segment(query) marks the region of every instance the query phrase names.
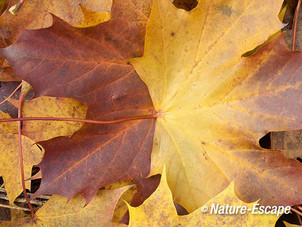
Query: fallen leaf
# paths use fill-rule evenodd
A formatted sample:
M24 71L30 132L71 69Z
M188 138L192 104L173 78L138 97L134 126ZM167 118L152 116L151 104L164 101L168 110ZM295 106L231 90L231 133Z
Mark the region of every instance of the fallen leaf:
M74 118L85 119L86 115L87 107L79 102L73 99L69 98L59 98L43 96L44 97L40 97L23 102L22 109L22 113L23 117L46 117L69 118ZM22 134L30 138L35 142L47 140L57 137L62 136L70 136L82 127L83 123L79 122L49 121L23 121ZM8 100L16 107L18 107L18 100L12 99Z
M141 180L143 189L138 191L134 196L130 204L132 206L138 206L142 204L155 190L158 186L160 181L160 175L157 175Z
M16 122L4 122L0 124L0 134L11 133L17 133L18 131L18 123ZM0 112L0 119L6 119L11 118L10 115L1 111Z
M261 44L272 34L282 27L278 17L282 1L263 1L259 0L249 1L203 1L190 12L177 9L167 0L155 0L150 20L147 25L147 31L144 57L130 61L148 88L156 110L159 114L156 125L154 144L152 155L151 175L160 173L165 162L167 169L168 181L176 201L186 208L190 213L226 188L229 183L234 180L237 194L247 202L252 202L261 198L261 203L266 204L290 205L297 204L302 200L301 164L297 161L285 158L283 152L263 149L259 146L258 140L269 131L298 129L302 127L301 102L301 66L302 52L289 52L281 36L259 49L257 53L247 58L240 57L241 55Z
M84 17L82 23L78 25L73 25L76 27L82 28L95 26L101 23L109 20L110 18L110 13L108 12L94 12L87 9L84 6L80 5L81 11L82 9L83 17Z
M22 31L19 38L13 45L1 50L3 54L13 66L16 76L25 80L32 85L36 96L53 96L74 98L88 106L87 119L110 120L145 114L152 114L154 109L147 89L127 60L132 57L142 56L145 33L145 27L151 8L151 1L135 0L116 0L113 5L111 16L111 20L92 28L82 29L74 28L58 18L54 18L54 24L50 28L32 31ZM58 138L40 143L46 150L43 160L39 165L41 169L43 177L41 185L35 196L43 194L59 194L70 199L77 194L82 194L88 202L92 199L98 189L114 182L129 179L134 181L139 191L144 186L139 182L149 174L155 119L144 119L122 123L106 125L98 125L86 124L70 138Z
M22 190L21 176L21 172L19 158L19 150L17 130L17 122L10 123L0 123L0 160L1 158L0 167L0 176L2 176L9 201L12 204L17 197L21 194ZM24 174L25 178L29 178L31 175L32 166L37 164L42 160L43 152L36 146L34 141L25 136L22 136L22 143L24 170ZM1 119L10 118L8 114L4 114L4 113L0 111L0 115ZM25 182L26 188L30 188L30 181Z
M0 35L2 39L1 47L7 46L14 42L21 29L35 29L50 27L53 23L51 14L61 18L74 26L83 27L90 27L106 21L110 19L110 12L112 4L112 0L106 0L102 1L94 0L84 0L75 2L73 1L49 0L32 0L30 1L24 1L22 6L15 15L14 15L8 11L4 12L0 18ZM19 2L19 0L10 2L10 7Z
M89 204L85 207L85 201L82 196L79 195L73 198L69 201L65 198L57 195L53 195L36 213L37 221L36 225L29 217L9 222L3 222L0 226L67 226L115 226L125 226L122 224L112 222L112 218L114 211L116 205L120 196L129 188L124 186L124 188L113 190L100 190Z
M120 197L118 202L117 203L115 208L113 217L112 218L113 222L120 223L121 220L124 216L127 211L128 213L128 209L127 206L125 202L130 203L134 195L137 191L137 190L133 182L129 181L120 181L122 182L117 182L113 184L106 186L105 189L110 189L108 190L116 189L122 187L128 186L130 188L124 192Z
M115 213L114 220L119 220L119 222L127 224L129 223L129 214L126 202L135 207L140 205L155 191L159 184L160 180L160 175L156 175L151 177L142 179L140 181L139 190L136 190L136 192L133 196L132 200L128 201L128 200L121 201L122 197L120 200L118 205L122 205L119 211L119 213ZM121 219L121 215L122 211L126 211L123 216Z
M246 226L273 226L278 219L278 216L273 214L252 214L252 211L248 211L243 214L233 214L229 215L225 214L219 214L211 213L211 209L212 205L217 206L217 204L221 206L228 206L232 209L236 209L236 207L245 207L252 210L255 203L245 203L237 198L234 192L234 184L232 183L221 193L206 203L204 207L208 207L208 211L204 213L199 209L188 215L178 216L174 206L172 194L167 183L165 170L164 170L159 187L156 190L140 207L134 207L128 206L130 214L130 221L129 226L139 226L137 227L146 226L239 226L237 227Z

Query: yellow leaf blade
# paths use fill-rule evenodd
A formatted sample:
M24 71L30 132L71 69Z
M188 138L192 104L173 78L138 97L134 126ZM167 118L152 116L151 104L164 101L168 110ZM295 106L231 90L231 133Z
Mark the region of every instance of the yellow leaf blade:
M23 117L46 117L69 118L76 118L85 119L86 115L87 107L76 100L69 98L59 98L43 96L33 99L29 101L25 101L22 106L22 113ZM29 137L35 141L43 141L51 139L56 137L63 136L70 136L82 127L83 123L79 122L50 121L28 121L23 123L22 134ZM18 105L18 101L10 99L9 101L16 106Z
M239 226L237 227L246 226L273 226L278 219L278 216L273 214L253 214L249 211L243 214L224 215L211 213L210 210L212 205L228 206L236 209L236 207L244 207L252 210L255 203L245 203L237 198L234 192L234 185L233 183L221 193L206 203L204 206L208 208L208 212L202 212L200 208L190 214L182 216L178 216L175 208L173 202L172 194L167 183L165 169L162 175L161 183L155 192L139 207L134 207L128 206L130 214L130 219L129 226L133 227L140 226Z
M289 53L280 36L249 58L241 58L243 54L261 44L283 26L277 17L283 0L267 1L259 0L249 1L225 0L200 2L198 6L190 12L177 9L167 0L155 0L150 20L147 25L147 30L144 57L131 60L136 70L149 89L154 105L160 116L157 120L152 156L150 175L158 174L166 162L168 181L176 201L182 205L190 212L200 206L226 188L228 184L238 176L246 174L253 176L254 183L268 178L269 173L276 183L283 185L302 184L292 181L285 183L289 178L281 177L281 169L261 174L264 168L278 168L284 166L299 167L299 163L287 160L281 152L273 151L268 152L260 148L258 141L268 130L299 129L300 116L290 92L298 94L300 82L295 71L301 62L299 58ZM293 198L300 199L293 193L294 189L287 189L287 195L292 204ZM276 203L276 196L268 194L266 202ZM277 158L279 162L273 163L271 157ZM257 191L258 199L264 195ZM244 199L256 194L251 192ZM290 106L285 102L290 97ZM252 159L249 164L247 157ZM265 163L265 158L271 161ZM294 169L284 171L289 173ZM282 101L277 97L282 96ZM264 191L253 185L258 190Z
M84 6L80 5L80 7L82 11L84 18L81 24L79 25L74 25L75 27L82 28L95 26L99 24L109 20L111 15L110 12L94 12L87 9Z
M62 226L66 227L81 226L126 226L118 223L112 223L112 218L114 211L115 206L117 203L120 197L129 187L124 187L119 189L113 190L100 190L94 198L89 204L85 206L85 202L84 198L80 195L76 196L69 201L65 197L54 195L36 212L37 219L37 223L35 225L30 218L25 218L17 220L10 222L6 222L2 223L2 226L55 226Z
M5 133L7 134L0 134L0 157L1 161L0 166L0 174L3 178L5 186L6 191L10 202L12 204L16 198L22 193L21 173L19 158L18 134ZM43 152L36 146L34 141L25 136L22 136L22 146L23 154L24 172L25 178L30 178L31 174L32 166L38 164L42 160ZM30 186L30 182L25 182L26 187L29 188Z

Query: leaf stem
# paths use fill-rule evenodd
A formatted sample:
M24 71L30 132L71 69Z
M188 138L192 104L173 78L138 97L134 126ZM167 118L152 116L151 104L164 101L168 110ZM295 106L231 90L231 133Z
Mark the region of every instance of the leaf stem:
M158 117L156 112L155 114L141 115L130 117L113 120L91 120L87 119L71 118L67 118L47 117L22 117L18 116L18 118L14 118L0 119L0 123L3 122L10 122L19 121L17 122L26 121L64 121L79 122L97 124L111 124L129 121L145 119L154 119Z
M25 184L24 167L23 158L22 145L21 126L22 121L18 121L18 138L19 148L19 152L21 175L21 179L23 192L27 203L31 212L31 215L34 221L35 221L36 218L34 210L29 200L26 190ZM22 102L24 97L24 93L22 92L21 92L18 104L18 118L21 118L21 112Z
M293 30L292 45L292 51L294 51L295 50L296 38L297 25L298 21L299 10L301 5L302 0L299 0L297 4L296 11L295 10L294 26Z

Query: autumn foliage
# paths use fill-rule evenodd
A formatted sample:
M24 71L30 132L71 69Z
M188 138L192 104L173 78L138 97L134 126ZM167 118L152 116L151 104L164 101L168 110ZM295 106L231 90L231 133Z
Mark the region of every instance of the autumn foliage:
M177 8L168 0L123 0L103 1L87 0L77 4L58 0L26 1L22 4L11 1L0 18L2 69L0 81L20 80L31 85L34 95L26 101L9 98L8 101L18 108L21 119L12 119L8 114L0 112L0 171L11 206L22 191L21 173L24 172L25 186L29 190L33 165L41 170L35 178L41 178L41 184L30 200L46 194L53 196L30 217L25 216L1 225L8 226L30 225L47 226L111 226L119 225L142 226L256 226L261 223L267 226L273 225L279 217L272 215L236 215L229 217L202 213L199 208L213 203L230 204L234 206L252 206L256 201L265 206L290 206L302 203L302 166L299 161L285 156L286 151L265 149L259 146L259 139L271 131L285 131L302 129L302 53L298 51L289 52L284 40L284 33L279 32L285 26L278 17L283 0L203 0L191 12ZM184 216L178 216L181 207L190 213ZM10 8L18 5L12 15ZM21 96L27 92L23 86Z

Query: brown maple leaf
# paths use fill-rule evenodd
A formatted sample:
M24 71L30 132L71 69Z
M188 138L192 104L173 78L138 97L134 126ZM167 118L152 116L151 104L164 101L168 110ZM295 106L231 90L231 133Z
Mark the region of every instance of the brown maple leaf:
M14 68L16 75L32 84L36 96L43 96L43 95L75 98L88 106L87 119L109 120L144 114L149 114L153 112L153 106L147 89L127 60L132 57L143 55L145 27L151 8L151 1L126 1L118 0L113 3L111 20L93 28L81 29L75 28L55 17L53 26L49 28L35 31L22 31L16 43L2 50L2 54L8 59ZM86 125L71 138L59 138L41 143L46 151L43 161L39 165L42 171L43 177L41 186L36 195L48 193L59 194L69 198L79 193L83 195L87 201L91 200L99 188L122 179L131 179L137 182L149 173L150 159L151 154L155 120L138 120L119 124L105 125Z

